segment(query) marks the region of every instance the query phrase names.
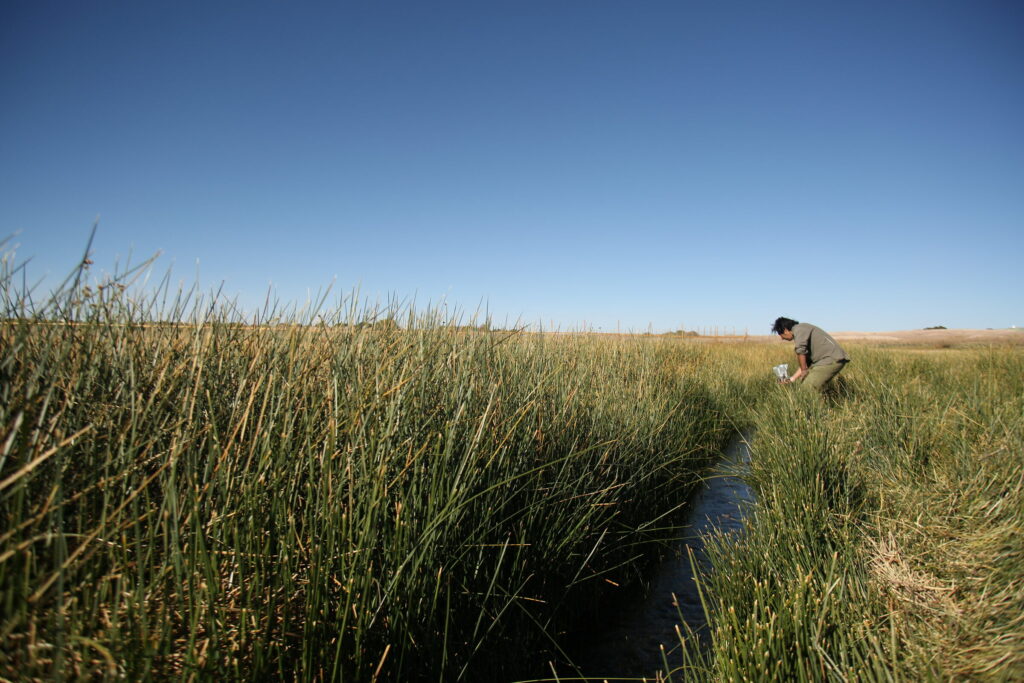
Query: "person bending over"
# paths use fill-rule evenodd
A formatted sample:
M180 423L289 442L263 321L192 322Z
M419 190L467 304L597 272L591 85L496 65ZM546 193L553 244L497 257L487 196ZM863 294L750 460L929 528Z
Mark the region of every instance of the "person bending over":
M799 369L786 383L798 382L821 393L830 381L843 369L850 359L840 345L826 332L817 326L783 317L778 317L773 324L772 331L786 341L792 341L796 344L794 348L799 364Z

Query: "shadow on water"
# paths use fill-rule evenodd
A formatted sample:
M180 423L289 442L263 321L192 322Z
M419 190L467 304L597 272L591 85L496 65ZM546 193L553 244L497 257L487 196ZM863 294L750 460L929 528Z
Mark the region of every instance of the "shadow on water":
M748 435L738 435L733 440L702 486L691 498L680 540L672 556L654 567L648 590L624 604L592 635L577 661L579 672L573 680L580 680L580 674L587 680L655 678L656 672L664 671L665 659L672 670L684 664L676 629L681 626L679 616L697 636L703 649L710 645L707 619L694 579L690 556L704 574L712 569L704 548L704 538L715 531L736 532L742 530L744 514L755 500L752 491L739 476L749 465Z

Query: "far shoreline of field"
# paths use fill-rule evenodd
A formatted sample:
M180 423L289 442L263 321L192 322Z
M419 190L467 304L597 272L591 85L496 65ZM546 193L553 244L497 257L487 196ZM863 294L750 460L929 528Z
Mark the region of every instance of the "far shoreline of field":
M841 340L863 342L921 344L940 344L944 343L961 344L1024 344L1024 329L1017 328L1007 329L951 329L911 330L887 332L861 332L851 331L833 333L834 338Z
M838 331L829 333L838 341L860 344L904 346L919 346L937 348L990 346L1024 346L1024 328L1015 327L996 329L920 329L875 332L865 331ZM482 326L452 324L460 331L471 332L523 333L561 336L626 337L668 338L700 343L749 343L786 344L776 334L704 334L693 331L660 333L642 332L608 332L589 330L543 330L490 328ZM324 323L251 323L232 321L224 324L235 327L253 329L281 329L297 327L319 327ZM404 329L390 320L352 324L327 324L329 328L357 331L365 327L376 328ZM129 326L142 328L195 327L195 322L151 321L134 323ZM56 325L81 325L89 322L54 320L31 320L31 324ZM17 320L0 320L0 329L17 324ZM117 327L124 326L124 323L103 323Z
M851 331L829 332L837 341L863 344L918 346L945 348L956 346L1024 345L1024 328L1007 328L1003 329L956 329L906 330L877 332ZM754 335L750 334L718 335L683 334L675 333L648 335L641 333L626 334L606 333L588 333L597 336L650 336L676 338L681 340L705 343L769 343L786 344L776 335Z

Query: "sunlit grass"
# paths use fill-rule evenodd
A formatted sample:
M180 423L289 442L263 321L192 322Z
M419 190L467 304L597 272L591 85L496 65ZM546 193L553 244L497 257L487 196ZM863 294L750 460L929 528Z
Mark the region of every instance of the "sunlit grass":
M926 356L914 351L857 347L840 391L825 403L798 392L777 392L757 409L751 478L759 502L741 542L717 544L714 554L716 571L707 581L714 612L714 646L709 667L696 678L780 680L864 679L869 680L975 679L1012 680L1024 676L1024 468L1024 355L1019 348L961 349Z
M376 311L350 299L298 309L269 302L256 321L241 319L230 302L170 288L167 278L148 288L132 285L129 274L95 281L78 269L54 295L34 302L8 259L2 274L5 320L0 327L0 600L0 677L191 678L338 680L505 680L573 669L564 645L581 619L597 619L601 596L636 579L653 553L676 537L685 500L716 451L741 426L755 433L750 479L759 500L743 535L711 544L716 571L702 581L714 635L710 651L688 650L687 668L665 674L674 680L1013 679L1023 675L1024 477L1024 354L1018 349L951 349L933 353L859 346L827 400L772 383L769 367L791 359L786 345L693 343L679 338L543 334L483 329L436 313L393 306Z
M229 305L166 287L142 293L117 278L89 284L77 276L45 303L30 305L7 276L1 386L2 412L0 579L4 601L2 671L4 676L253 677L452 680L522 670L559 656L560 633L603 588L629 583L642 559L673 533L664 516L681 505L703 467L733 429L722 406L744 394L744 383L714 367L714 353L671 340L548 335L468 330L431 312L367 311L348 301L333 310L264 313L275 324L242 324Z

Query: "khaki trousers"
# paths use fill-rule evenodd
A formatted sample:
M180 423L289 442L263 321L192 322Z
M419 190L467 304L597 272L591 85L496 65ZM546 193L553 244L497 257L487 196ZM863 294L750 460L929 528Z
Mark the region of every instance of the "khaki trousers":
M823 365L816 365L809 368L807 374L801 382L802 386L820 392L824 391L825 386L845 367L846 362L836 362Z

